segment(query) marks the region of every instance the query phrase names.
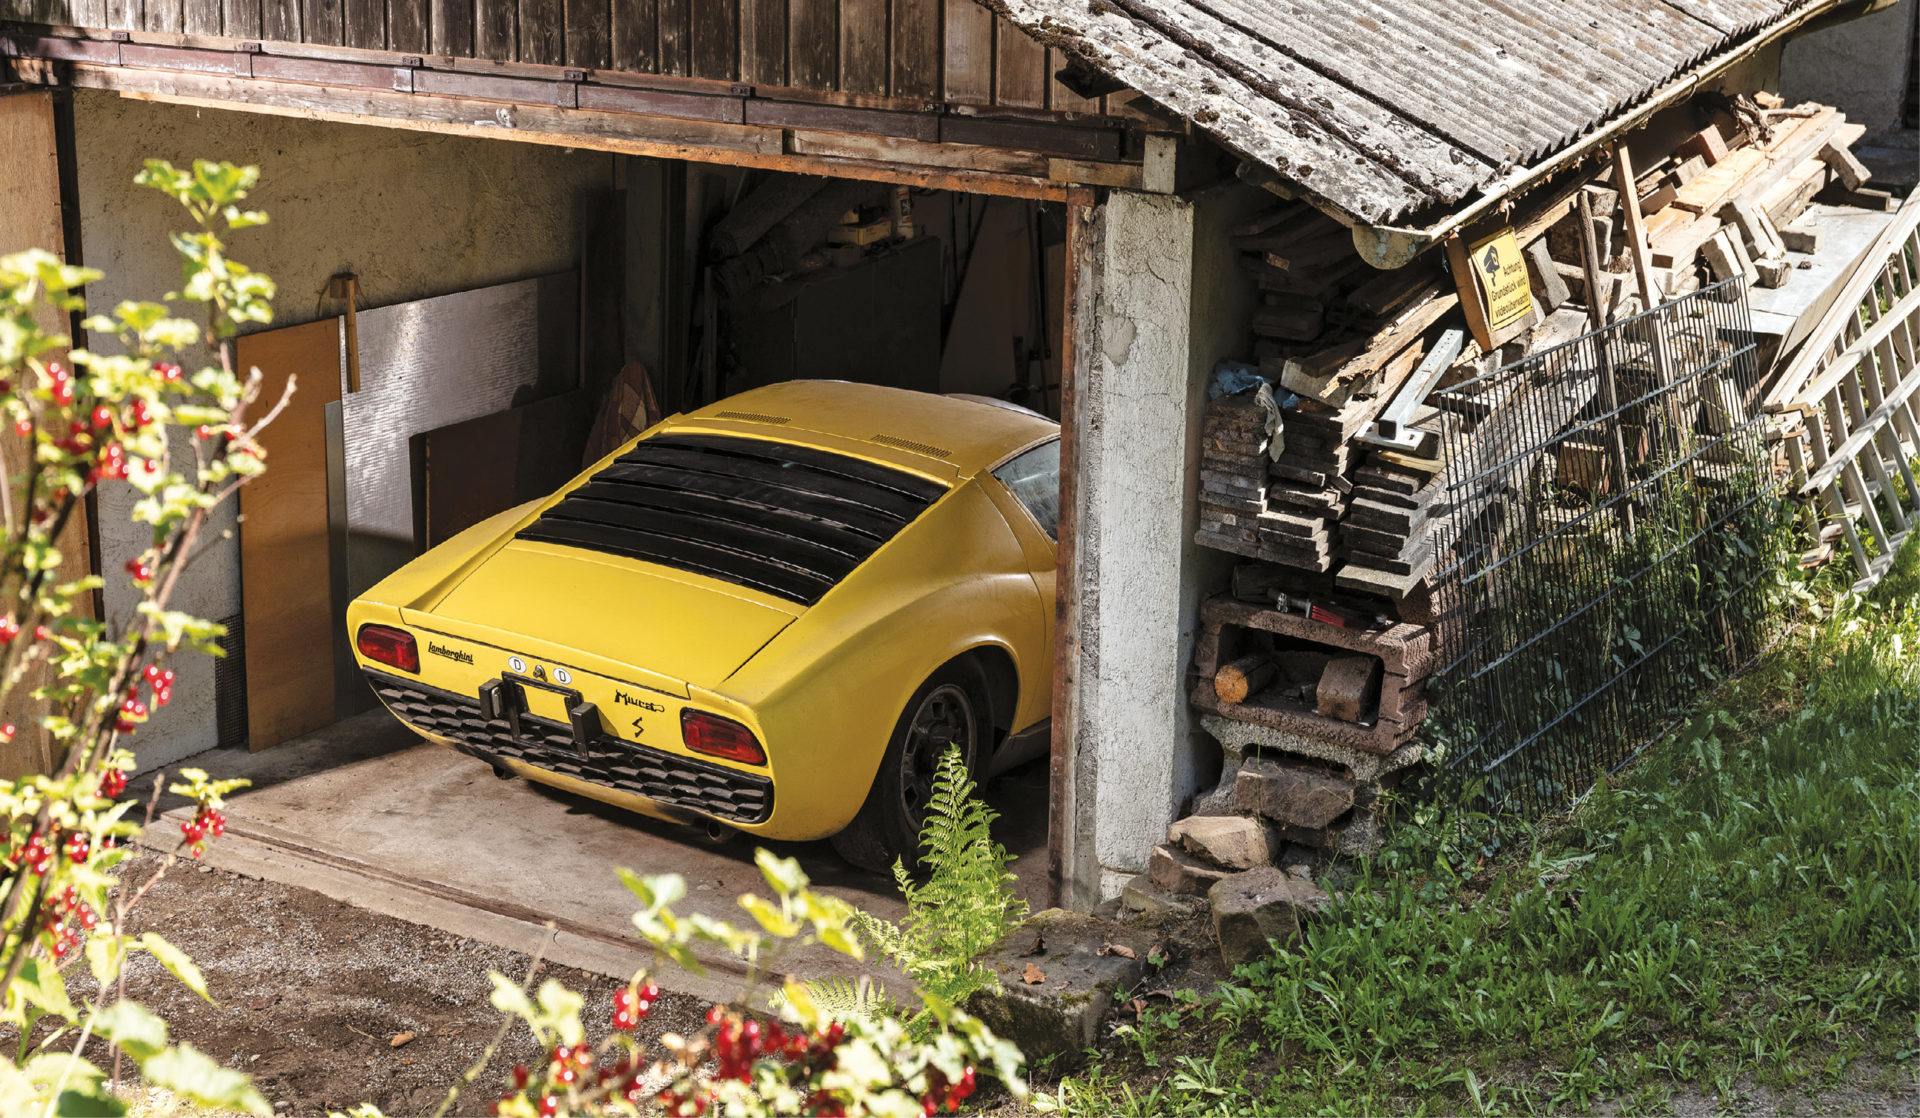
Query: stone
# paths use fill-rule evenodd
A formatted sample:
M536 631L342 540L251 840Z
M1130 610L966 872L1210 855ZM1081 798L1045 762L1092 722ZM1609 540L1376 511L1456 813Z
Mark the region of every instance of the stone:
M1301 767L1270 762L1249 763L1241 767L1236 780L1235 811L1261 815L1289 827L1316 830L1329 826L1354 807L1358 790L1354 781L1325 774Z
M1290 943L1299 937L1302 923L1325 908L1329 896L1309 881L1303 881L1274 867L1268 866L1236 873L1219 881L1208 893L1223 962L1229 969L1264 958L1271 950L1269 942Z
M1281 728L1246 722L1209 713L1202 715L1200 722L1203 729L1220 743L1224 753L1223 784L1237 781L1237 775L1251 750L1323 760L1351 771L1357 781L1365 783L1377 782L1418 763L1425 758L1425 747L1419 741L1410 741L1385 754L1355 749L1341 744L1301 735Z
M1316 711L1321 715L1357 723L1377 714L1382 665L1378 658L1362 655L1336 657L1329 661L1318 684Z
M1267 829L1254 819L1240 815L1196 816L1176 821L1168 830L1167 840L1216 865L1232 869L1248 869L1270 862L1272 847Z
M1122 887L1121 897L1123 908L1151 923L1189 919L1197 914L1198 908L1191 898L1167 893L1155 886L1148 875L1142 874L1132 879Z
M1155 846L1149 860L1148 876L1151 882L1165 891L1176 894L1202 895L1215 883L1226 876L1230 871L1209 865L1174 845Z
M1013 1041L1031 1061L1052 1056L1062 1067L1078 1061L1086 1050L1102 1039L1105 1021L1116 1005L1116 991L1136 987L1144 978L1147 959L1154 941L1148 931L1054 908L1034 915L978 961L994 972L1001 989L976 993L966 1007L1001 1037ZM1100 954L1102 948L1111 944L1127 946L1135 958L1119 953ZM1029 966L1043 978L1037 984L1026 981ZM1031 954L1036 938L1044 942L1043 952Z
M1282 872L1301 880L1312 880L1320 856L1311 848L1299 844L1289 843L1284 850L1276 863Z

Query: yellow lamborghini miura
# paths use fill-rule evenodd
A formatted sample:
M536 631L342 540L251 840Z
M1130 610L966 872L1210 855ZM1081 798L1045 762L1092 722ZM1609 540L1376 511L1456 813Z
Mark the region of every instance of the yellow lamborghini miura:
M388 709L420 734L514 774L666 820L793 841L830 837L851 862L874 868L913 852L938 757L955 744L977 772L999 771L1045 748L1050 707L1059 431L1054 421L1002 402L834 382L794 382L756 390L656 425L547 498L499 514L423 554L352 603L347 615L361 669Z

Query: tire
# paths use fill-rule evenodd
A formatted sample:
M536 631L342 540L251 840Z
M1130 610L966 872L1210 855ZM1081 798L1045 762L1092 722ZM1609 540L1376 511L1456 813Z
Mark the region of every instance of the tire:
M991 739L993 720L984 680L974 665L961 660L943 667L918 688L903 710L862 808L848 827L830 839L838 854L858 868L876 872L888 871L896 858L904 860L909 871L918 871L919 835L940 758L950 742L960 746L970 775L978 773Z

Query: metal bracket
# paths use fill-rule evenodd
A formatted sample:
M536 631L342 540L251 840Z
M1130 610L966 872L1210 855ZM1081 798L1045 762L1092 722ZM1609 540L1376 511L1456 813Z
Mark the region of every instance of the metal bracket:
M557 106L568 108L578 108L578 94L579 84L585 80L585 72L581 70L568 69L562 71L562 76L554 85L554 99Z
M423 58L419 56L403 56L393 72L393 87L395 91L410 93L415 92L415 70L423 65Z
M1365 443L1401 451L1416 450L1421 440L1421 434L1407 426L1440 377L1459 355L1464 345L1464 331L1448 328L1386 409L1357 439Z
M233 52L232 71L235 76L251 78L254 76L254 60L256 55L262 53L262 44L258 42L242 42L236 46Z

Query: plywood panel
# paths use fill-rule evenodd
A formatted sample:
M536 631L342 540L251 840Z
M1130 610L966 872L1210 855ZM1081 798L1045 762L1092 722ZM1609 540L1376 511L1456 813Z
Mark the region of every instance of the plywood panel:
M285 412L261 435L271 468L241 490L241 558L250 747L256 751L321 728L335 721L334 665L331 655L317 654L334 646L328 531L326 405L339 399L340 323L337 317L240 338L238 353L241 368L258 367L263 373L262 402L276 400L291 377L297 388Z
M494 515L527 501L548 496L580 472L590 416L589 393L576 391L440 428L413 437L421 488L416 506L417 534L429 548Z
M35 90L0 95L0 151L8 154L0 169L0 245L8 252L39 248L65 256L52 92ZM47 711L45 703L32 699L30 691L48 681L44 667L31 672L18 683L0 717L21 728L12 741L0 745L0 779L10 779L32 772L49 772L53 757L50 744L38 728L38 718ZM84 516L77 516L57 542L63 558L60 581L70 581L89 574L89 545ZM9 478L20 478L27 463L27 445L8 430L0 436L0 454L4 454ZM41 330L64 333L67 325L62 316L48 311L39 323Z
M955 0L945 5L944 64L944 98L957 103L986 104L992 102L995 22L992 13L972 0Z

